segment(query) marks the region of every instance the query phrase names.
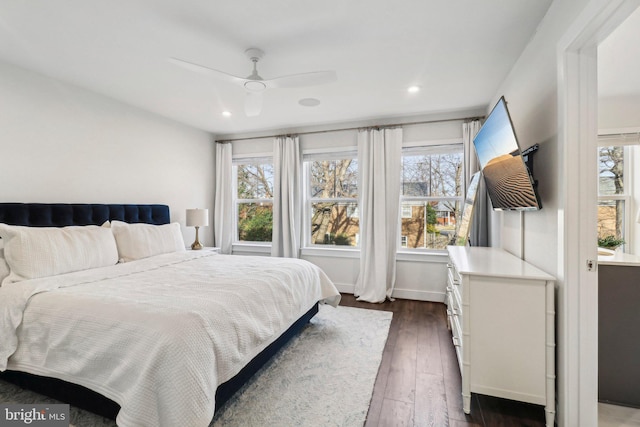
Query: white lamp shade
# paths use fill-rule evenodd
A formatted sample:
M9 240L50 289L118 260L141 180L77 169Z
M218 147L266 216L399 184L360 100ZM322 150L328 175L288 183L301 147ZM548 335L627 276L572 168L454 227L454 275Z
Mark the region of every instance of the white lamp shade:
M187 209L186 214L186 226L196 226L201 227L208 226L209 220L208 209Z

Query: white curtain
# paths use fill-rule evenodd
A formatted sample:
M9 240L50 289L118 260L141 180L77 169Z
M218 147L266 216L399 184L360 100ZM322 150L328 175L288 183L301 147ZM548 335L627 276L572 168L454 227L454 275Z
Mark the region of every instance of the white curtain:
M215 246L220 248L220 252L224 254L229 254L232 252L233 230L233 220L234 210L232 189L233 191L232 160L232 145L229 143L216 143L216 167L215 171L216 177L215 187L214 216L214 238Z
M357 280L354 293L359 301L382 302L391 297L395 285L396 269L396 253L398 242L400 199L400 186L402 138L402 128L372 129L358 131L358 164L360 171L359 189L360 235L360 273Z
M467 186L472 175L479 170L479 166L473 143L473 139L481 127L480 120L472 120L474 121L464 122L462 126L463 133L464 155L466 178L467 181L465 187Z
M476 195L472 221L470 231L469 239L472 246L488 246L489 208L488 198L485 184L482 178L479 183ZM467 181L465 187L467 188L472 175L479 170L479 166L473 143L473 139L481 128L481 124L479 120L472 121L463 123L463 133L464 155L466 177Z
M300 231L302 214L301 173L301 161L298 137L286 137L282 136L274 139L273 159L274 163L274 188L273 211L273 231L271 255L280 257L299 258L300 240L301 235Z

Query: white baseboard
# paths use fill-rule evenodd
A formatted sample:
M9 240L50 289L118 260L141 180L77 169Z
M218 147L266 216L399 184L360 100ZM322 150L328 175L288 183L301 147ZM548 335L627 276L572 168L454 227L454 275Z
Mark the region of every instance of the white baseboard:
M415 300L422 301L436 302L443 303L445 300L445 293L443 292L421 290L405 289L401 289L395 288L392 294L394 298Z
M354 290L355 286L354 284L338 283L334 283L339 292L343 293L354 294Z
M433 302L444 302L445 298L445 293L443 292L420 290L404 289L395 288L392 295L394 298L415 300ZM343 283L334 283L339 292L344 293L353 294L354 292L355 285Z

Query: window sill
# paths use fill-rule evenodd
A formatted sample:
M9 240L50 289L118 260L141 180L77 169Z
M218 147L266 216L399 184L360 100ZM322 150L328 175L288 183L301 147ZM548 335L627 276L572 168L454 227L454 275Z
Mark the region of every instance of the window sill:
M360 258L360 248L348 248L337 246L328 245L328 247L305 247L301 249L301 255L304 256L332 257L351 258Z
M268 242L266 243L253 242L249 243L240 242L236 242L232 244L232 254L266 254L271 255L271 243Z
M404 249L397 252L396 261L415 262L423 262L448 263L448 255L446 251L417 249L415 250L408 250Z
M396 260L406 262L423 262L444 263L448 263L448 255L446 251L430 250L421 250L402 250L397 252ZM301 256L332 257L349 258L360 259L360 248L348 248L332 246L327 247L306 247L301 249Z
M404 262L425 262L444 263L448 262L448 255L446 251L430 250L419 249L413 250L408 250L404 249L397 252L396 260ZM360 259L360 248L349 248L329 245L326 247L305 247L300 249L301 256L310 256L336 258L335 257L356 259ZM254 254L263 255L271 255L271 243L249 242L235 242L232 246L233 254L250 255Z

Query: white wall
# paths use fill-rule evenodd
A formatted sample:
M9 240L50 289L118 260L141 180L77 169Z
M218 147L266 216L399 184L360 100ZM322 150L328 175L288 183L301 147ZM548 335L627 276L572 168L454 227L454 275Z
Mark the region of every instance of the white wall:
M393 297L442 302L444 298L446 285L446 267L447 257L445 253L433 254L400 253L398 256L396 286ZM302 248L302 258L320 266L329 276L341 292L352 293L359 273L359 250L323 249L306 249ZM462 143L462 120L454 120L403 126L403 143L459 139ZM349 147L357 148L357 133L356 129L331 131L326 129L317 133L304 134L305 129L296 129L300 134L301 151L310 150ZM273 138L233 141L233 155L265 154L272 152ZM267 254L264 247L253 247L245 245L235 245L233 254ZM371 125L371 123L349 123L349 128ZM474 111L457 117L475 116L480 112ZM405 118L404 122L415 122L417 118ZM402 119L395 118L391 123L403 123ZM433 120L439 120L446 117L439 117Z
M632 254L640 255L640 224L636 221L640 219L640 172L638 168L640 165L640 145L636 145L631 148L631 174L630 179L633 181L630 211L630 230L631 242L626 247L626 251Z
M562 266L558 265L557 237L559 216L560 187L563 172L560 168L559 154L561 150L558 132L557 45L567 29L587 4L589 0L555 0L534 35L496 94L494 102L503 94L506 98L518 139L523 149L539 142L541 148L535 156L534 175L539 181L539 188L543 209L536 212L525 212L522 222L518 213L505 212L500 216L494 216L492 229L500 231L493 238L503 247L556 277L561 277ZM558 361L557 365L559 410L558 421L560 426L567 425L567 406L568 396L577 394L577 390L569 390L567 384L569 380L564 369L566 350L563 346L565 342L564 283L557 281Z
M214 151L213 136L79 88L0 62L0 202L129 203L157 203L170 205L172 220L182 223L186 242L190 244L195 234L193 230L184 228L185 209L193 207L213 208L213 185ZM205 228L201 234L205 243L212 241L212 231Z
M611 129L632 128L636 129L640 127L640 94L619 95L621 96L598 97L598 125L599 129Z

